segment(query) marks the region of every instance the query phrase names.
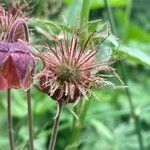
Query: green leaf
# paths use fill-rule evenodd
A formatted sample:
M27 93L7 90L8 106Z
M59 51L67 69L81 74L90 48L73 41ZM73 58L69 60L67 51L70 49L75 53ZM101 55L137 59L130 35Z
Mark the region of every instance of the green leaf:
M28 20L30 21L28 22L30 26L34 27L36 29L40 27L43 31L44 30L50 31L49 29L53 30L52 31L55 30L55 32L59 32L60 31L60 27L59 24L57 24L49 20L43 19L32 19L34 18Z
M105 7L104 2L103 0L91 0L91 9L105 8L103 7ZM128 2L130 0L109 0L110 4L112 7L125 6ZM67 6L71 5L73 0L64 0L64 4L69 5Z
M119 52L121 55L125 55L124 54L128 56L127 59L129 59L138 63L139 63L150 66L150 56L149 56L145 53L139 49L137 48L133 48L126 46L121 46L121 48L119 48Z
M98 134L99 134L107 139L107 140L112 141L114 140L113 134L111 132L103 123L97 120L93 119L92 121L91 119L91 123L93 127L97 130Z
M24 101L26 94L23 90L13 90L13 95L14 99L12 107L13 111L12 114L13 112L13 116L18 117L24 117L27 113L27 103L25 99Z
M128 35L128 39L133 39L145 42L150 42L150 34L142 28L132 23L130 23L130 27L128 33L127 37Z
M125 6L128 2L130 0L109 0L110 6L112 7ZM105 6L104 1L102 0L91 0L91 9L93 9L104 8Z
M93 32L93 31L97 30L98 27L100 27L104 26L104 23L102 19L96 19L98 20L93 20L88 22L88 28L89 32Z
M73 26L78 23L80 23L80 21L77 22L77 20L81 19L79 18L80 16L79 15L81 11L82 4L81 0L73 0L71 4L71 7L70 7L68 12L67 15L68 13L67 18L67 23L72 26Z

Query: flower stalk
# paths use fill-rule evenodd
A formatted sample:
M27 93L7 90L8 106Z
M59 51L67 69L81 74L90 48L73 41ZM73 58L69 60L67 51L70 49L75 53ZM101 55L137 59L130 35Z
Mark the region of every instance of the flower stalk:
M30 150L34 150L34 146L33 139L34 139L33 134L33 125L32 110L32 106L31 95L31 91L29 88L26 93L27 93L27 99L28 113L28 123L29 137L29 146Z
M12 118L11 103L11 91L10 87L7 91L7 107L8 115L7 113L8 117L8 132L9 140L10 150L14 150L14 144L13 129L13 123Z
M51 139L49 145L49 149L47 150L54 150L56 142L58 128L60 119L60 117L62 109L62 104L58 104L59 106L58 114L55 119L52 131L52 134Z
M12 114L11 107L12 109L11 104L11 88L8 88L7 93L7 107L8 115L7 113L8 117L7 116L8 120L8 130L9 138L10 150L14 150L14 144L13 129L13 125ZM13 3L13 0L10 1Z

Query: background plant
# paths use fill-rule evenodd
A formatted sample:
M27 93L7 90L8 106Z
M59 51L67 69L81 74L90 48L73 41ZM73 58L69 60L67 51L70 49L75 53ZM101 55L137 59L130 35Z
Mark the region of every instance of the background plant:
M141 134L145 150L149 150L150 146L149 139L150 141L150 121L149 117L150 113L149 98L150 82L149 78L150 72L149 65L150 67L150 39L149 12L149 0L108 0L113 16L114 23L115 23L113 31L115 35L119 38L120 45L116 54L120 57L125 56L125 59L121 61L125 69L124 73L128 82L130 93L134 107L134 113L138 116ZM69 109L66 108L63 114L58 134L58 139L56 149L70 149L79 145L79 149L85 150L92 149L98 150L101 149L111 150L109 149L117 150L135 150L139 149L139 143L135 129L133 119L125 90L121 89L114 90L107 88L100 92L95 88L94 93L101 101L96 100L95 96L92 96L90 100L90 107L87 112L84 123L82 126L82 133L79 137L78 141L71 145L70 136L72 133L73 115L71 115ZM51 119L52 121L56 111L56 106L54 102L49 100L47 96L39 92L33 88L33 106L35 138L35 145L36 149L46 149L48 145L50 129L51 125L49 123ZM58 32L53 21L61 23L64 15L67 18L69 23L73 23L75 17L81 9L82 4L80 0L70 1L72 0L63 0L62 3L61 8L56 11L57 13L51 15L49 12L43 12L44 6L39 4L43 2L40 0L36 1L34 0L30 2L31 6L35 5L35 10L31 14L35 17L40 17L45 24L57 33ZM26 134L28 131L26 122L27 116L26 101L21 99L20 95L24 95L22 90L14 90L13 112L15 141L16 148L24 147L25 148L28 141L28 135ZM0 149L7 150L8 146L6 123L6 109L5 92L0 92L0 100ZM103 0L92 0L90 6L90 20L99 19L103 18L106 21L110 20L108 16L108 11ZM41 28L42 24L36 24L31 20L29 25L36 30L36 34L32 34L32 41L35 43L39 43L41 39L46 41L46 38L40 34L42 32ZM121 68L119 60L115 65L117 66L119 74L121 75ZM116 44L115 40L112 38L111 40ZM103 55L107 55L106 51L104 51ZM113 49L112 47L112 52L116 53ZM48 4L50 1L46 0Z

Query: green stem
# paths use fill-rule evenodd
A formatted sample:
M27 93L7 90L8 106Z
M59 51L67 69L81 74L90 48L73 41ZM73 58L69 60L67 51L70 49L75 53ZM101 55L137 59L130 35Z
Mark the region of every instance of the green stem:
M85 121L86 116L90 103L90 101L85 101L82 107L82 109L80 109L79 121L78 119L78 121L74 119L74 122L72 131L71 144L76 143L80 137L81 135L81 131ZM76 150L77 148L78 147L74 147L70 150Z
M130 2L129 0L126 8L126 11L124 21L124 28L122 38L123 42L126 42L127 41L127 37L129 29L130 17L130 16L132 9L132 4L133 0L130 0Z
M81 27L87 23L89 19L90 5L90 0L83 0L81 12L80 19L80 27ZM82 41L84 41L85 40L87 36L88 28L87 28L86 32L83 32L82 37Z
M31 89L27 90L27 99L28 113L28 123L29 129L28 127L29 131L29 146L30 150L34 150L33 135L33 122L32 113L32 109L31 94L31 90L29 90Z
M131 113L131 115L134 121L135 132L136 132L139 144L139 148L140 150L144 150L144 147L143 140L141 132L140 123L139 116L136 114L135 109L131 95L131 93L129 89L130 88L126 88L125 90L127 97L127 98L129 105ZM122 70L122 74L123 80L126 86L128 86L128 83L125 75L125 71L124 69L125 67L123 63L122 64L122 68L121 66Z
M133 103L133 102L129 88L126 88L125 90L127 97L127 98L129 105L132 117L133 117L134 121L135 130L136 132L139 144L139 148L140 150L144 150L143 140L140 127L139 117L136 115L135 110ZM132 0L131 0L128 5L127 9L126 10L126 14L125 21L123 38L122 38L124 42L125 42L128 30L129 22L130 15L132 7ZM109 21L113 30L113 33L116 34L117 34L117 32L114 19L113 16L110 5L109 6L108 0L104 0L107 10L107 13L109 17L108 16L109 20ZM123 81L124 81L127 86L128 84L128 82L126 78L125 73L127 71L124 71L125 67L122 62L122 64L121 68L120 68L123 79Z
M90 4L90 0L83 0L83 2L82 6L80 20L82 26L83 21L85 23L87 23L89 18Z
M110 5L108 1L109 0L104 0L104 3L107 11L108 19L110 23L112 31L116 36L117 32L117 31L115 23L112 12Z
M62 109L62 104L59 104L59 111L57 117L55 119L53 127L51 139L49 145L49 149L47 150L54 150L56 142L58 128L60 117L60 116Z
M11 103L11 89L9 88L7 92L7 105L8 109L7 107L8 115L8 132L9 138L10 150L14 150L14 145L13 130L13 124L12 117L11 106L12 108Z
M88 110L90 102L91 101L85 101L84 103L83 101L83 105L82 107L79 111L80 115L79 116L79 123L76 119L75 117L74 120L74 121L72 129L71 144L72 144L78 141L80 137L82 128L85 120L86 114ZM80 19L80 26L83 27L81 26L87 23L89 19L90 5L90 0L83 0L81 12ZM87 34L85 33L87 32L83 33L82 37L82 41L84 41L84 39L86 39ZM72 150L76 150L77 148L78 147L73 147ZM88 33L88 28L87 31Z

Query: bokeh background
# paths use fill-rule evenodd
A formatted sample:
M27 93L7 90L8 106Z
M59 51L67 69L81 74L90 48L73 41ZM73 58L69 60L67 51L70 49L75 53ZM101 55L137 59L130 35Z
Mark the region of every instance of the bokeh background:
M79 120L75 118L73 114L70 110L70 106L66 106L62 114L58 134L58 138L56 146L56 150L121 150L150 150L150 15L149 11L150 7L150 0L90 0L90 11L89 20L103 19L103 22L109 22L112 29L112 33L118 38L119 46L114 57L121 58L123 55L123 59L119 59L114 65L127 88L119 88L114 89L110 88L98 89L94 89L94 94L90 98L88 104L81 112L82 105L78 106L80 111L76 110ZM32 18L29 22L30 29L34 29L30 40L38 45L40 41L44 41L44 36L40 34L42 26L34 21L34 18L38 18L43 20L43 24L46 23L49 28L53 28L52 23L55 22L61 24L65 20L68 24L72 24L76 22L82 8L82 0L26 0L29 5L29 11ZM35 150L46 150L48 146L53 120L57 110L55 102L51 100L48 96L40 92L36 89L32 88L34 124L35 138ZM13 89L13 96L12 109L13 115L15 144L16 150L20 150L27 149L28 136L27 119L27 107L26 96L23 90L17 90ZM8 150L7 123L7 112L6 91L0 91L0 150ZM5 0L0 1L7 5L9 1Z

